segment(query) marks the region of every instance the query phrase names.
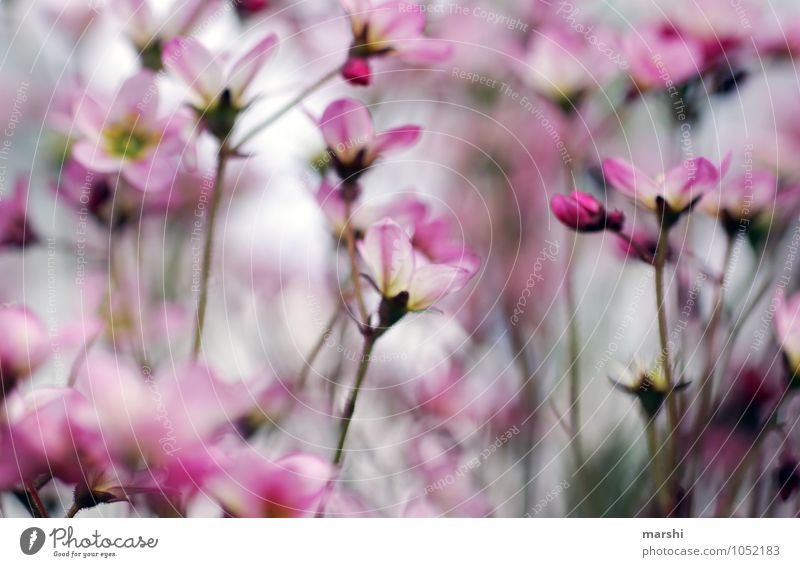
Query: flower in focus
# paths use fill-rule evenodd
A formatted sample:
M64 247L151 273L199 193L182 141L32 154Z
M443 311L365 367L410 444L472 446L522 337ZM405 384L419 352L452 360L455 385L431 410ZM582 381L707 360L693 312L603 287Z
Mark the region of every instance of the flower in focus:
M226 54L222 56L212 54L198 41L189 37L175 37L165 45L163 54L164 66L190 89L192 103L198 115L214 135L220 139L226 138L232 130L239 113L249 105L251 98L248 92L251 85L266 63L275 53L278 40L275 34L270 33L257 41L255 45L238 55Z
M3 304L0 308L0 334L3 338L0 342L0 399L9 393L20 380L29 376L43 362L48 358L49 353L48 332L41 320L33 313L24 307Z
M227 514L235 517L256 518L283 518L308 516L315 512L333 474L333 466L317 455L299 453L287 455L273 462L251 449L246 449L233 456L228 463L222 466L220 473L208 479L205 487L210 495L219 502Z
M617 233L622 229L624 222L624 214L619 211L608 213L603 205L594 197L586 193L576 191L567 196L555 195L551 201L551 208L557 219L569 228L578 232L599 232L607 229Z
M616 189L644 208L667 216L668 220L673 220L693 207L704 195L718 187L730 164L730 153L718 168L704 158L689 159L665 173L652 178L630 163L619 159L608 159L603 162L603 172L608 182Z
M368 0L339 0L349 17L353 38L348 59L342 69L342 74L345 79L359 85L368 85L371 81L370 59L378 57L395 56L408 63L434 63L447 59L451 53L451 48L446 42L426 38L424 34L426 19L424 8L413 2L390 0L378 3Z
M13 194L7 199L0 200L0 247L17 247L21 248L38 242L38 238L33 228L27 213L28 201L29 178L25 176L19 176L14 185Z
M180 158L186 146L184 131L189 122L183 112L161 118L157 115L159 98L155 75L150 71L144 70L125 81L114 100L104 105L87 95L76 108L75 126L78 136L72 147L72 157L87 169L100 174L121 174L122 178L133 187L145 191L163 191L169 188L180 165Z
M786 358L788 367L790 384L794 386L800 386L800 292L786 300L783 293L779 293L776 299L776 305L774 320L777 341Z
M161 49L164 43L174 37L188 34L205 19L221 6L219 0L180 0L172 2L165 14L155 14L154 9L156 3L149 0L120 0L109 5L125 26L125 30L130 40L139 52L144 67L157 71L162 67ZM163 7L163 2L159 2L159 8Z
M408 312L427 310L445 296L458 291L464 287L478 270L472 266L468 267L459 264L458 260L445 264L432 263L421 254L415 251L409 235L395 222L387 218L372 225L367 231L364 240L358 243L359 250L368 267L373 283L383 299L379 315L381 329L388 328Z
M337 175L345 182L352 183L383 154L391 151L408 147L416 143L420 136L421 130L419 126L411 125L400 126L380 133L375 132L372 119L368 109L360 102L354 99L344 98L333 102L327 107L318 123L321 132L332 158Z

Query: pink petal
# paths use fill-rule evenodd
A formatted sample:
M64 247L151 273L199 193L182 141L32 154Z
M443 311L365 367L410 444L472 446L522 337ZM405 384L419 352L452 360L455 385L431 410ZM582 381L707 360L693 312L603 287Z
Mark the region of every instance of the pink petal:
M416 269L409 287L409 298L408 309L412 311L420 311L430 307L444 296L462 289L468 282L474 274L465 269L455 266L443 264L427 264Z
M358 246L360 252L376 284L384 297L391 298L403 291L407 290L414 268L413 247L407 234L397 223L387 218L370 226L363 240Z
M158 109L159 97L155 74L151 71L145 69L132 76L123 83L111 105L106 120L108 124L124 123L130 122L133 117L136 123L136 127L146 129L152 127L156 120Z
M442 40L423 38L412 40L398 40L395 44L395 50L397 55L406 63L423 65L437 63L448 60L452 57L454 49L453 45Z
M655 199L659 192L658 186L653 179L631 164L623 160L615 159L608 159L603 162L603 172L608 182L616 189L630 198L647 202Z
M337 100L329 105L324 112L319 124L325 143L332 149L338 153L348 155L355 155L364 146L372 142L374 135L372 118L367 108L357 100L344 98Z
M399 127L378 134L375 138L374 154L379 155L388 151L405 148L413 145L417 142L421 135L421 128L414 125L407 125Z
M248 87L270 57L274 54L278 40L276 34L270 34L260 40L256 45L233 63L228 80L228 85L235 100L241 98Z
M177 37L169 41L163 48L162 57L165 68L182 80L200 99L201 103L209 105L214 103L224 88L224 75L221 65L206 48L193 38Z
M425 14L420 6L410 2L399 0L390 0L376 6L369 14L369 35L370 39L391 41L399 39L406 39L420 36L424 30L426 22Z

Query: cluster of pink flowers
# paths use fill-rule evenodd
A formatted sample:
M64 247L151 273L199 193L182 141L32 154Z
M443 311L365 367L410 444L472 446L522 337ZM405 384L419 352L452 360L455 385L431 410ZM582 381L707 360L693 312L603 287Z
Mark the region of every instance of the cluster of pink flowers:
M0 288L0 504L3 514L257 517L618 515L623 516L797 515L800 490L800 290L796 269L800 241L799 90L791 68L800 54L800 12L770 13L756 1L684 0L658 10L642 6L613 10L586 1L421 3L408 0L354 0L296 5L278 0L120 0L31 9L13 2L6 15L30 38L48 29L35 64L24 46L11 45L0 88L0 191L0 254L8 275ZM554 502L552 478L576 479Z

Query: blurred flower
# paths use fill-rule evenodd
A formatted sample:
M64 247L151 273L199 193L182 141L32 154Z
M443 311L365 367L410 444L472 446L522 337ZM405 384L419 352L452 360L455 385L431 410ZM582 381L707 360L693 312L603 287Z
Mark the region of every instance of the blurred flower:
M193 104L198 115L213 134L222 140L230 134L238 115L249 103L252 98L248 91L254 80L270 58L274 55L278 41L276 34L268 34L259 39L255 45L248 50L238 55L227 53L221 56L215 56L196 40L189 37L175 37L164 46L163 56L164 66L190 89Z
M20 175L16 180L12 195L8 198L0 199L0 247L16 247L23 248L28 245L36 244L39 240L28 216L29 175Z
M611 42L611 38L600 40L595 32L589 34L596 42L591 42L588 36L561 24L546 24L532 34L522 70L523 76L536 91L567 108L576 103L583 94L601 86L612 74L615 60L621 69L627 64Z
M576 191L567 196L555 195L551 201L551 209L558 220L569 228L578 232L599 232L607 229L617 233L622 229L624 222L624 214L619 211L608 213L603 205L594 197L586 193Z
M800 293L795 294L787 300L781 291L776 296L776 305L774 318L775 330L777 341L785 356L788 367L790 384L800 387Z
M0 342L0 400L13 390L14 386L21 380L29 376L41 364L49 357L49 351L48 332L41 320L32 312L24 307L12 305L2 305L0 309L0 334L3 338Z
M247 17L252 16L269 9L271 5L270 0L235 0L233 2L238 14L242 17Z
M614 386L634 397L638 400L641 408L647 418L651 419L656 416L666 400L670 392L670 388L662 369L662 365L659 363L654 365L652 369L644 369L637 364L634 369L621 371L621 381L611 380ZM675 391L685 389L690 384L682 382L674 387Z
M422 311L429 308L446 295L456 292L463 288L476 273L475 268L458 265L432 263L415 251L408 235L397 223L388 218L372 225L367 231L363 241L358 243L359 250L369 269L372 280L383 299L380 317L381 328L388 328L409 311Z
M120 0L110 3L110 7L124 24L126 34L139 52L143 66L156 71L162 68L161 50L164 43L177 36L188 35L202 20L211 16L222 4L217 0L176 0L170 3L169 8L164 14L156 14L154 7L164 8L163 1L158 3L148 0Z
M701 200L698 206L700 210L712 216L718 217L726 228L732 231L737 230L762 213L771 212L776 205L778 181L775 175L768 171L759 170L739 177L725 184L725 188L719 188L706 194Z
M164 191L170 187L180 163L180 158L186 146L184 129L189 125L188 116L178 112L163 118L158 117L159 96L155 75L150 71L141 71L124 82L112 103L103 104L86 94L75 110L75 129L79 135L72 148L72 157L87 169L103 174L113 174L120 173L123 179L132 186L143 191Z
M372 119L368 109L360 102L354 99L344 98L331 103L324 112L318 123L323 137L333 158L333 165L339 177L346 183L352 183L383 154L391 151L408 147L416 143L420 136L421 130L419 126L409 125L400 126L380 133L375 132Z
M628 35L624 43L625 52L630 64L630 74L637 87L642 90L653 89L662 89L681 84L702 72L705 64L702 46L690 37L681 37L669 23L642 29L634 29Z
M99 463L94 460L95 451L102 446L102 440L96 433L96 427L87 421L77 419L78 415L83 415L89 404L85 397L72 388L43 388L23 395L17 392L5 400L6 421L0 427L0 487L7 488L36 479L40 475L50 474L66 482L80 482L84 477L84 470L94 466Z
M370 58L395 56L408 63L434 63L447 59L451 53L451 47L445 42L426 38L424 34L426 19L424 8L413 2L393 0L378 2L371 0L340 0L341 5L347 13L350 20L353 38L348 59L342 69L343 78L358 85L368 85L371 80Z
M280 518L308 516L314 513L333 475L333 467L327 461L316 455L300 453L285 456L275 461L271 461L251 449L244 449L225 464L219 474L208 479L204 488L215 499L219 502L227 514L237 517L254 518Z
M618 159L608 159L603 162L603 172L608 182L616 189L644 208L671 217L677 217L690 209L707 193L718 187L730 164L730 153L718 168L704 158L689 159L665 173L652 178L628 162Z

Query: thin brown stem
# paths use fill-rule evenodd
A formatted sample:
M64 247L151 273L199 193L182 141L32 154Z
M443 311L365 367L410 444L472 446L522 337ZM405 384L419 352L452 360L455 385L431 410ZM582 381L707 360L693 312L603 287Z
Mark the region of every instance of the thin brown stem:
M354 386L346 405L341 420L342 424L341 426L340 435L333 461L336 466L340 465L344 455L344 447L355 410L360 392L370 363L371 354L375 341L375 337L369 334L364 336L364 342L362 353L356 373Z
M25 493L28 499L31 511L34 517L43 518L49 518L46 507L43 503L36 487L33 483L29 482L24 483Z

